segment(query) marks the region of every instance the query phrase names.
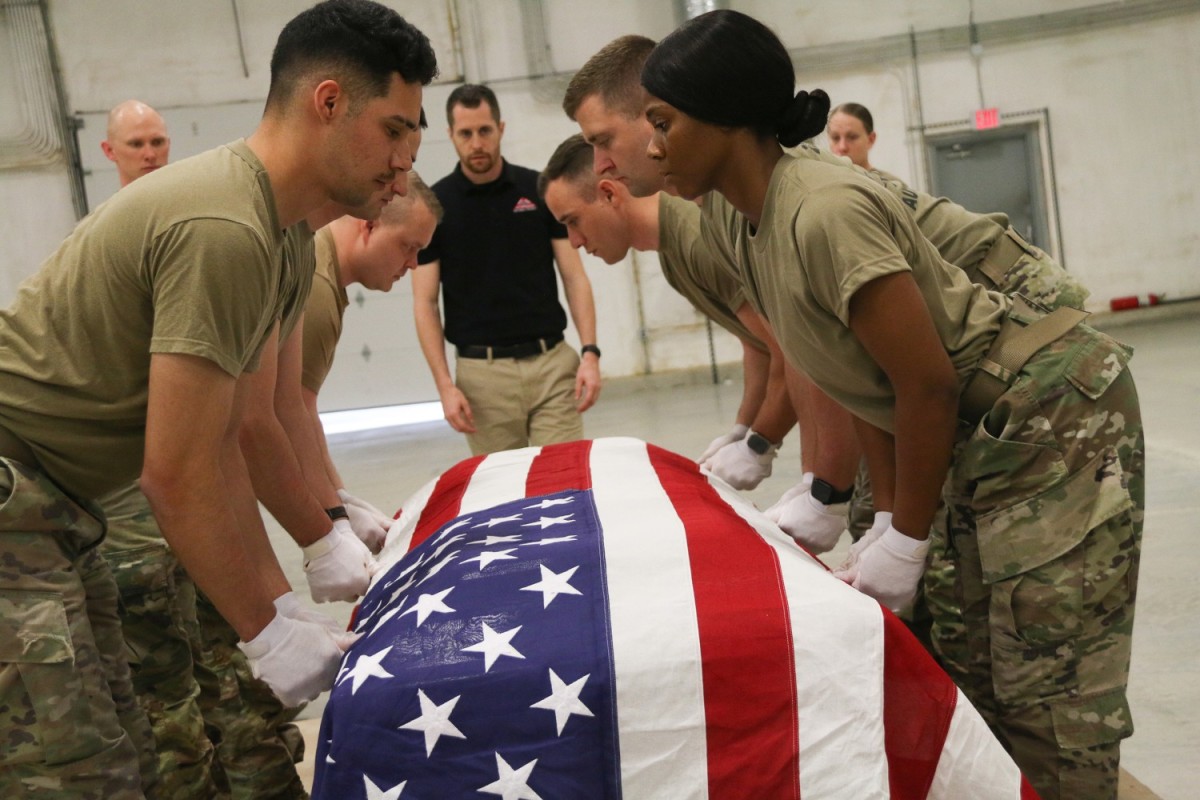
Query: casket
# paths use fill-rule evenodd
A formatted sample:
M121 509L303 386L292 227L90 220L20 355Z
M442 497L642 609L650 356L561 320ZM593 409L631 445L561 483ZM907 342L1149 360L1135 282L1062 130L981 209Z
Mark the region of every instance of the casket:
M568 798L853 798L1030 798L1036 796L968 701L893 615L839 580L726 484L700 471L695 462L636 439L611 438L505 452L463 461L407 499L380 558L381 566L351 623L362 636L347 653L321 720L313 798L503 798L557 800Z

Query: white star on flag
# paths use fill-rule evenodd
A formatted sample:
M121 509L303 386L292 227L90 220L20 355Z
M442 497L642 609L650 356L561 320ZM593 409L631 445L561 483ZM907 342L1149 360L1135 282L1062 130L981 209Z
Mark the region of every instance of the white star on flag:
M523 547L532 546L542 546L559 543L576 541L576 535L575 534L559 537L550 537L532 542L523 543L519 545Z
M523 626L518 626L507 631L501 632L496 632L486 623L482 623L483 640L476 644L462 648L462 652L482 652L485 657L485 672L489 671L492 665L497 661L500 656L508 656L521 659L526 657L510 645L511 640Z
M447 555L444 560L440 561L432 567L426 575L417 582L419 584L423 583L451 564L460 551L456 550Z
M552 690L549 696L533 704L531 708L550 710L554 711L557 725L557 732L560 736L571 713L590 717L595 715L579 700L579 695L590 674L584 676L571 684L567 684L550 668L549 674Z
M388 678L394 677L381 666L382 660L393 647L389 646L373 655L364 655L358 658L353 668L348 671L343 677L343 681L348 678L352 680L351 695L355 694L364 682L370 677Z
M457 610L450 607L443 602L444 598L455 588L451 587L436 594L421 594L414 606L403 612L401 616L417 613L417 626L421 625L433 612L450 613Z
M468 544L481 544L485 546L491 546L495 544L521 541L521 535L517 534L505 535L497 536L489 535L484 539L468 542Z
M455 530L468 524L472 521L473 517L466 517L453 523L443 530L436 538L439 540L445 537Z
M467 737L448 719L461 696L456 696L440 706L434 702L419 688L418 697L421 708L421 715L399 727L402 729L423 731L427 753L429 757L439 738L444 735L462 739Z
M494 517L482 523L473 526L471 527L477 528L486 526L490 529L496 525L506 522L517 521L522 518L520 514L509 515L511 516L498 517Z
M564 497L560 498L544 498L541 502L531 505L523 507L527 509L538 508L543 509L559 505L569 504L575 501L573 497Z
M460 563L478 562L481 573L488 565L494 561L503 560L516 560L516 556L510 555L516 548L511 548L499 551L484 551L477 556L472 558L465 559Z
M477 790L482 793L499 795L505 800L541 800L540 796L528 787L528 781L537 762L537 758L515 770L496 752L498 775L498 780Z
M579 595L583 594L567 582L580 567L576 566L562 573L555 573L543 564L539 566L541 573L541 581L521 588L522 591L539 591L543 593L543 607L547 608L552 601L560 594L568 594Z
M458 534L458 535L451 537L440 544L438 546L431 555L431 560L438 557L450 546L454 543L465 539L465 534Z
M574 522L572 513L567 515L559 517L540 517L538 521L524 524L522 527L539 527L544 530L544 529L553 525L569 524Z
M397 800L400 796L404 789L407 781L402 782L391 789L385 790L377 786L368 778L364 774L364 778L367 800Z

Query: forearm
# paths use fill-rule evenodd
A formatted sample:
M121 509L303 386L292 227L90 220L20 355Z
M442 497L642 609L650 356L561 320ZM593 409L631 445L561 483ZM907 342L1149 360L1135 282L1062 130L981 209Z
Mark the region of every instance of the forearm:
M896 479L895 441L891 434L856 417L853 418L855 433L860 443L870 479L872 500L875 511L891 512L894 508Z
M328 443L320 418L317 403L317 394L305 388L301 388L309 424L312 430L312 435L318 444L326 476L335 489L344 489L344 483L333 461L329 450Z
M755 427L754 423L760 412L769 387L771 358L769 354L743 341L743 391L735 422L748 427Z
M342 487L330 479L323 430L318 427L314 428L312 415L304 404L297 387L293 392L277 400L276 412L279 423L287 436L310 490L324 509L341 504L336 490Z
M781 442L796 424L797 418L787 389L781 355L777 358L773 355L770 359L767 381L758 413L755 416L751 428L773 442Z
M582 280L577 279L565 282L564 291L572 321L579 335L581 344L597 344L596 331L596 318L593 293L589 282L584 275Z
M248 546L236 508L236 484L226 480L218 461L195 458L167 470L151 461L142 476L141 486L149 501L165 540L197 586L205 593L243 641L252 640L275 615L273 603L276 587L262 578L270 571L260 563L257 552Z
M322 501L313 493L292 447L292 443L273 413L256 414L243 424L239 438L241 449L253 488L253 493L279 523L300 546L308 546L329 533L331 521L324 509L338 504L337 499Z
M850 488L854 483L861 457L861 449L855 431L854 417L843 407L833 400L811 381L807 381L809 389L807 405L814 427L820 430L819 446L813 454L811 464L814 475L839 489Z
M260 582L273 599L292 589L281 567L263 522L241 447L232 446L225 449L222 464L222 473L229 491L229 504L237 520L237 530L241 531L243 543L251 562L257 566Z
M429 367L436 386L439 392L453 386L454 382L446 356L444 330L437 302L414 298L414 319L421 350Z
M957 396L956 392L922 389L897 394L895 413L895 460L897 465L893 525L897 530L918 539L927 539L938 505L942 487L950 464L957 422Z

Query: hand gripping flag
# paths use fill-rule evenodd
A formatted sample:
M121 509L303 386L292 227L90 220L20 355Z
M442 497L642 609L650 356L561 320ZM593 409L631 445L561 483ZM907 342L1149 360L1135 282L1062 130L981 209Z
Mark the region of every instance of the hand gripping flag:
M313 798L558 800L565 798L785 800L791 798L971 798L1015 800L1037 797L974 709L896 618L870 598L845 585L721 481L703 476L692 461L634 439L604 439L499 453L462 462L407 500L353 624L362 636L347 653L322 719Z

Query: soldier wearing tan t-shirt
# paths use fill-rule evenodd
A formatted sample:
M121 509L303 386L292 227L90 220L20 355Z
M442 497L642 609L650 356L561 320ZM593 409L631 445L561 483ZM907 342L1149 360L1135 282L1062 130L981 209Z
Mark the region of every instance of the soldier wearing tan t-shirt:
M830 104L823 91L796 93L792 58L770 28L742 13L721 10L694 17L661 42L646 61L641 80L651 96L645 115L655 130L648 152L687 199L716 191L727 203L705 209L704 240L731 252L749 299L767 317L787 358L855 416L884 518L854 548L838 576L894 610L910 603L925 567L929 532L940 502L946 503L948 537L968 640L965 659L948 658L947 667L1043 798L1116 797L1120 741L1133 732L1126 694L1144 501L1144 438L1128 348L1081 323L1083 313L1062 307L1050 312L971 283L961 271L943 261L900 200L877 183L852 172L783 153L823 128Z
M335 350L341 335L344 311L348 305L346 287L357 283L368 289L386 292L406 273L417 266L417 254L428 244L441 217L442 210L436 196L413 172L409 175L407 196L394 198L385 208L377 221L369 222L349 216L338 218L317 232L315 246L316 275L305 311L303 345L302 395L320 445L325 469L331 483L344 493L344 484L332 460L318 414L318 395L333 365ZM374 543L373 549L383 546L381 540Z
M45 264L21 286L13 306L0 313L0 550L6 645L0 669L0 795L17 797L40 791L71 797L138 798L144 795L132 746L114 709L116 588L95 547L104 531L90 500L139 476L165 537L198 586L205 590L242 639L255 672L291 706L330 686L345 645L318 616L288 616L274 601L291 590L270 549L238 445L240 375L257 367L282 308L284 230L329 200L358 205L391 197L396 174L411 167L407 133L417 125L422 87L437 70L427 38L380 4L333 1L302 12L280 35L272 62L272 84L262 122L249 138L158 170L123 189L88 216ZM324 553L310 557L312 586L343 587L356 568L341 534L332 543L328 516L315 501L297 532L305 544L325 540ZM364 50L391 54L382 64L363 60Z

